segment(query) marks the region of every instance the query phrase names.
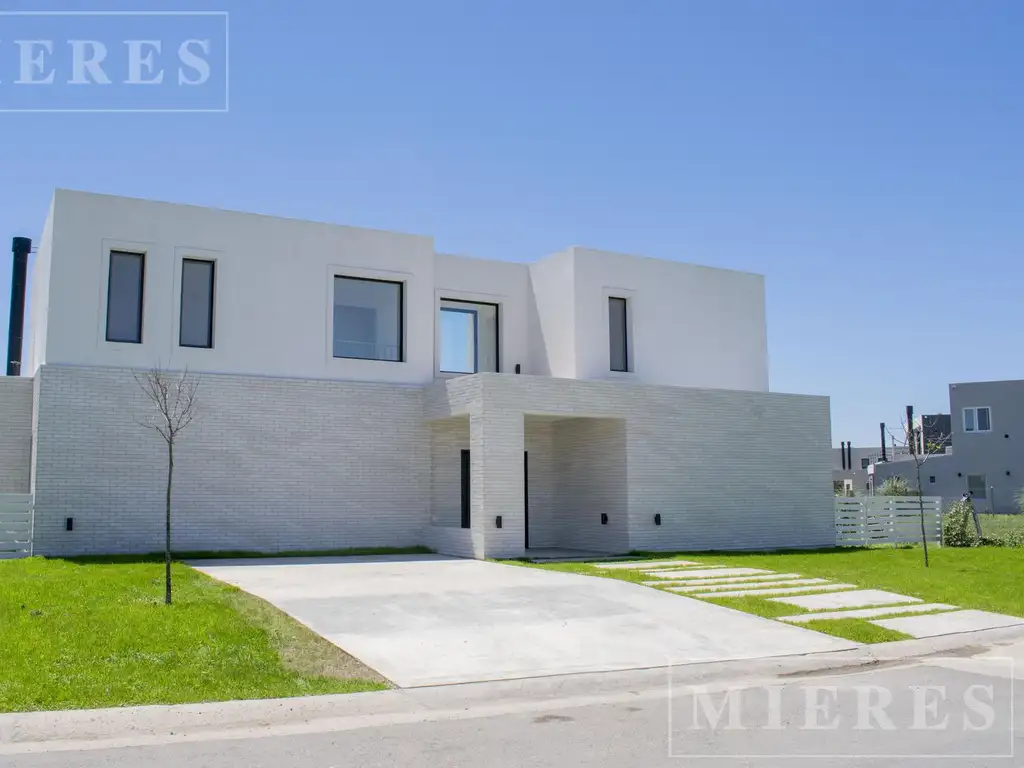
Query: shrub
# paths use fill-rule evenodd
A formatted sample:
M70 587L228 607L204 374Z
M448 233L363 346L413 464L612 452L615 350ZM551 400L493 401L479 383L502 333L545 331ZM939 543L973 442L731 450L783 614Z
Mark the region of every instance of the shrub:
M1016 502L1018 506L1020 513L1024 515L1024 489L1021 489L1016 496Z
M942 527L943 545L949 547L969 547L976 546L980 543L975 530L972 517L973 503L969 500L962 499L955 502L948 508L943 516Z
M918 495L916 491L910 487L906 480L899 476L893 476L885 479L881 485L876 490L876 495L887 496L914 496Z

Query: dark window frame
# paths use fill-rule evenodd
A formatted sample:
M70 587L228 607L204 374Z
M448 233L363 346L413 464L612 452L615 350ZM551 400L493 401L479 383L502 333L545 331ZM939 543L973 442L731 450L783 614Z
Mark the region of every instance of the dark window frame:
M608 295L609 322L609 367L612 372L621 373L629 373L631 370L629 354L630 347L629 338L629 301L627 297L612 295ZM624 368L618 368L614 367L612 358L611 349L612 338L610 329L611 327L611 309L613 302L622 302L622 334L623 342L622 346L623 360Z
M188 257L182 259L179 304L179 346L187 348L214 349L214 318L217 273L216 260ZM184 315L184 283L185 263L209 264L211 269L210 293L207 310L209 317L207 344L203 345L187 344L182 341L182 319Z
M130 251L118 249L111 249L108 253L108 278L106 303L105 342L115 343L142 344L144 325L144 316L143 318L147 252ZM138 308L137 339L123 339L111 338L110 332L111 308L111 288L114 260L114 254L137 257L140 261L139 282L137 302Z
M335 273L332 280L331 323L331 351L333 359L360 360L372 362L395 363L406 363L405 336L405 282L400 280L391 280L379 278L371 278L339 273ZM389 360L377 358L356 357L336 354L335 349L334 307L336 306L336 283L338 279L394 285L398 287L398 360Z
M479 319L478 312L474 309L465 309L443 306L444 302L478 306L484 306L495 307L495 372L501 372L500 317L501 313L500 304L495 302L472 301L467 299L459 299L440 297L439 312L447 311L461 313L472 314L474 318L474 374L479 372ZM438 360L439 373L455 375L472 375L465 372L449 371L440 368L440 360Z

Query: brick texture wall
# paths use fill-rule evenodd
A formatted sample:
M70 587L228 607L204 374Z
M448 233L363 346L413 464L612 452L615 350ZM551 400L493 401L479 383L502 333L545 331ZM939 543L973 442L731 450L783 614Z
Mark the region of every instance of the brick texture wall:
M20 377L0 377L0 492L19 493L28 493L30 489L30 476L32 439L33 379Z
M556 469L560 489L558 513L562 520L556 544L599 549L748 549L833 546L835 541L831 477L829 400L823 397L770 393L651 386L638 384L481 374L482 410L486 413L548 414L580 418L554 422ZM625 494L628 537L617 526L622 516L610 513L609 525L592 532L588 529L601 510L622 509ZM654 515L661 513L662 526L654 525ZM619 446L624 438L624 459Z
M182 437L176 451L173 515L174 548L178 550L283 550L420 545L430 512L429 430L423 419L423 390L394 385L203 375L199 390L199 419ZM40 371L35 483L36 507L35 552L43 554L127 553L157 551L163 548L163 501L166 473L166 448L159 436L135 423L149 408L130 372L124 370L43 366ZM74 532L64 531L64 519L74 517Z

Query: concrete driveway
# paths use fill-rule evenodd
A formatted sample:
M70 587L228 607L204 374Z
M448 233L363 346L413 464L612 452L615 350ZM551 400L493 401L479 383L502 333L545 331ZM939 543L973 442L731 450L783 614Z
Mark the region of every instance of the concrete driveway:
M265 599L403 687L482 681L815 653L852 648L848 641L680 596L620 581L500 564L427 555L336 558L225 560L190 563L204 573Z

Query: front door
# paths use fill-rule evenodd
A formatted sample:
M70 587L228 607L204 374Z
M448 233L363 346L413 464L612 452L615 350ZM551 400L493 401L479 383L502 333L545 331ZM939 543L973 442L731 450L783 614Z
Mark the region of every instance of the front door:
M470 450L461 450L461 528L471 528L471 497L470 474L471 470L470 461Z
M529 476L528 469L529 465L528 458L528 453L524 451L524 501L525 531L525 548L529 549L530 545L529 526Z

